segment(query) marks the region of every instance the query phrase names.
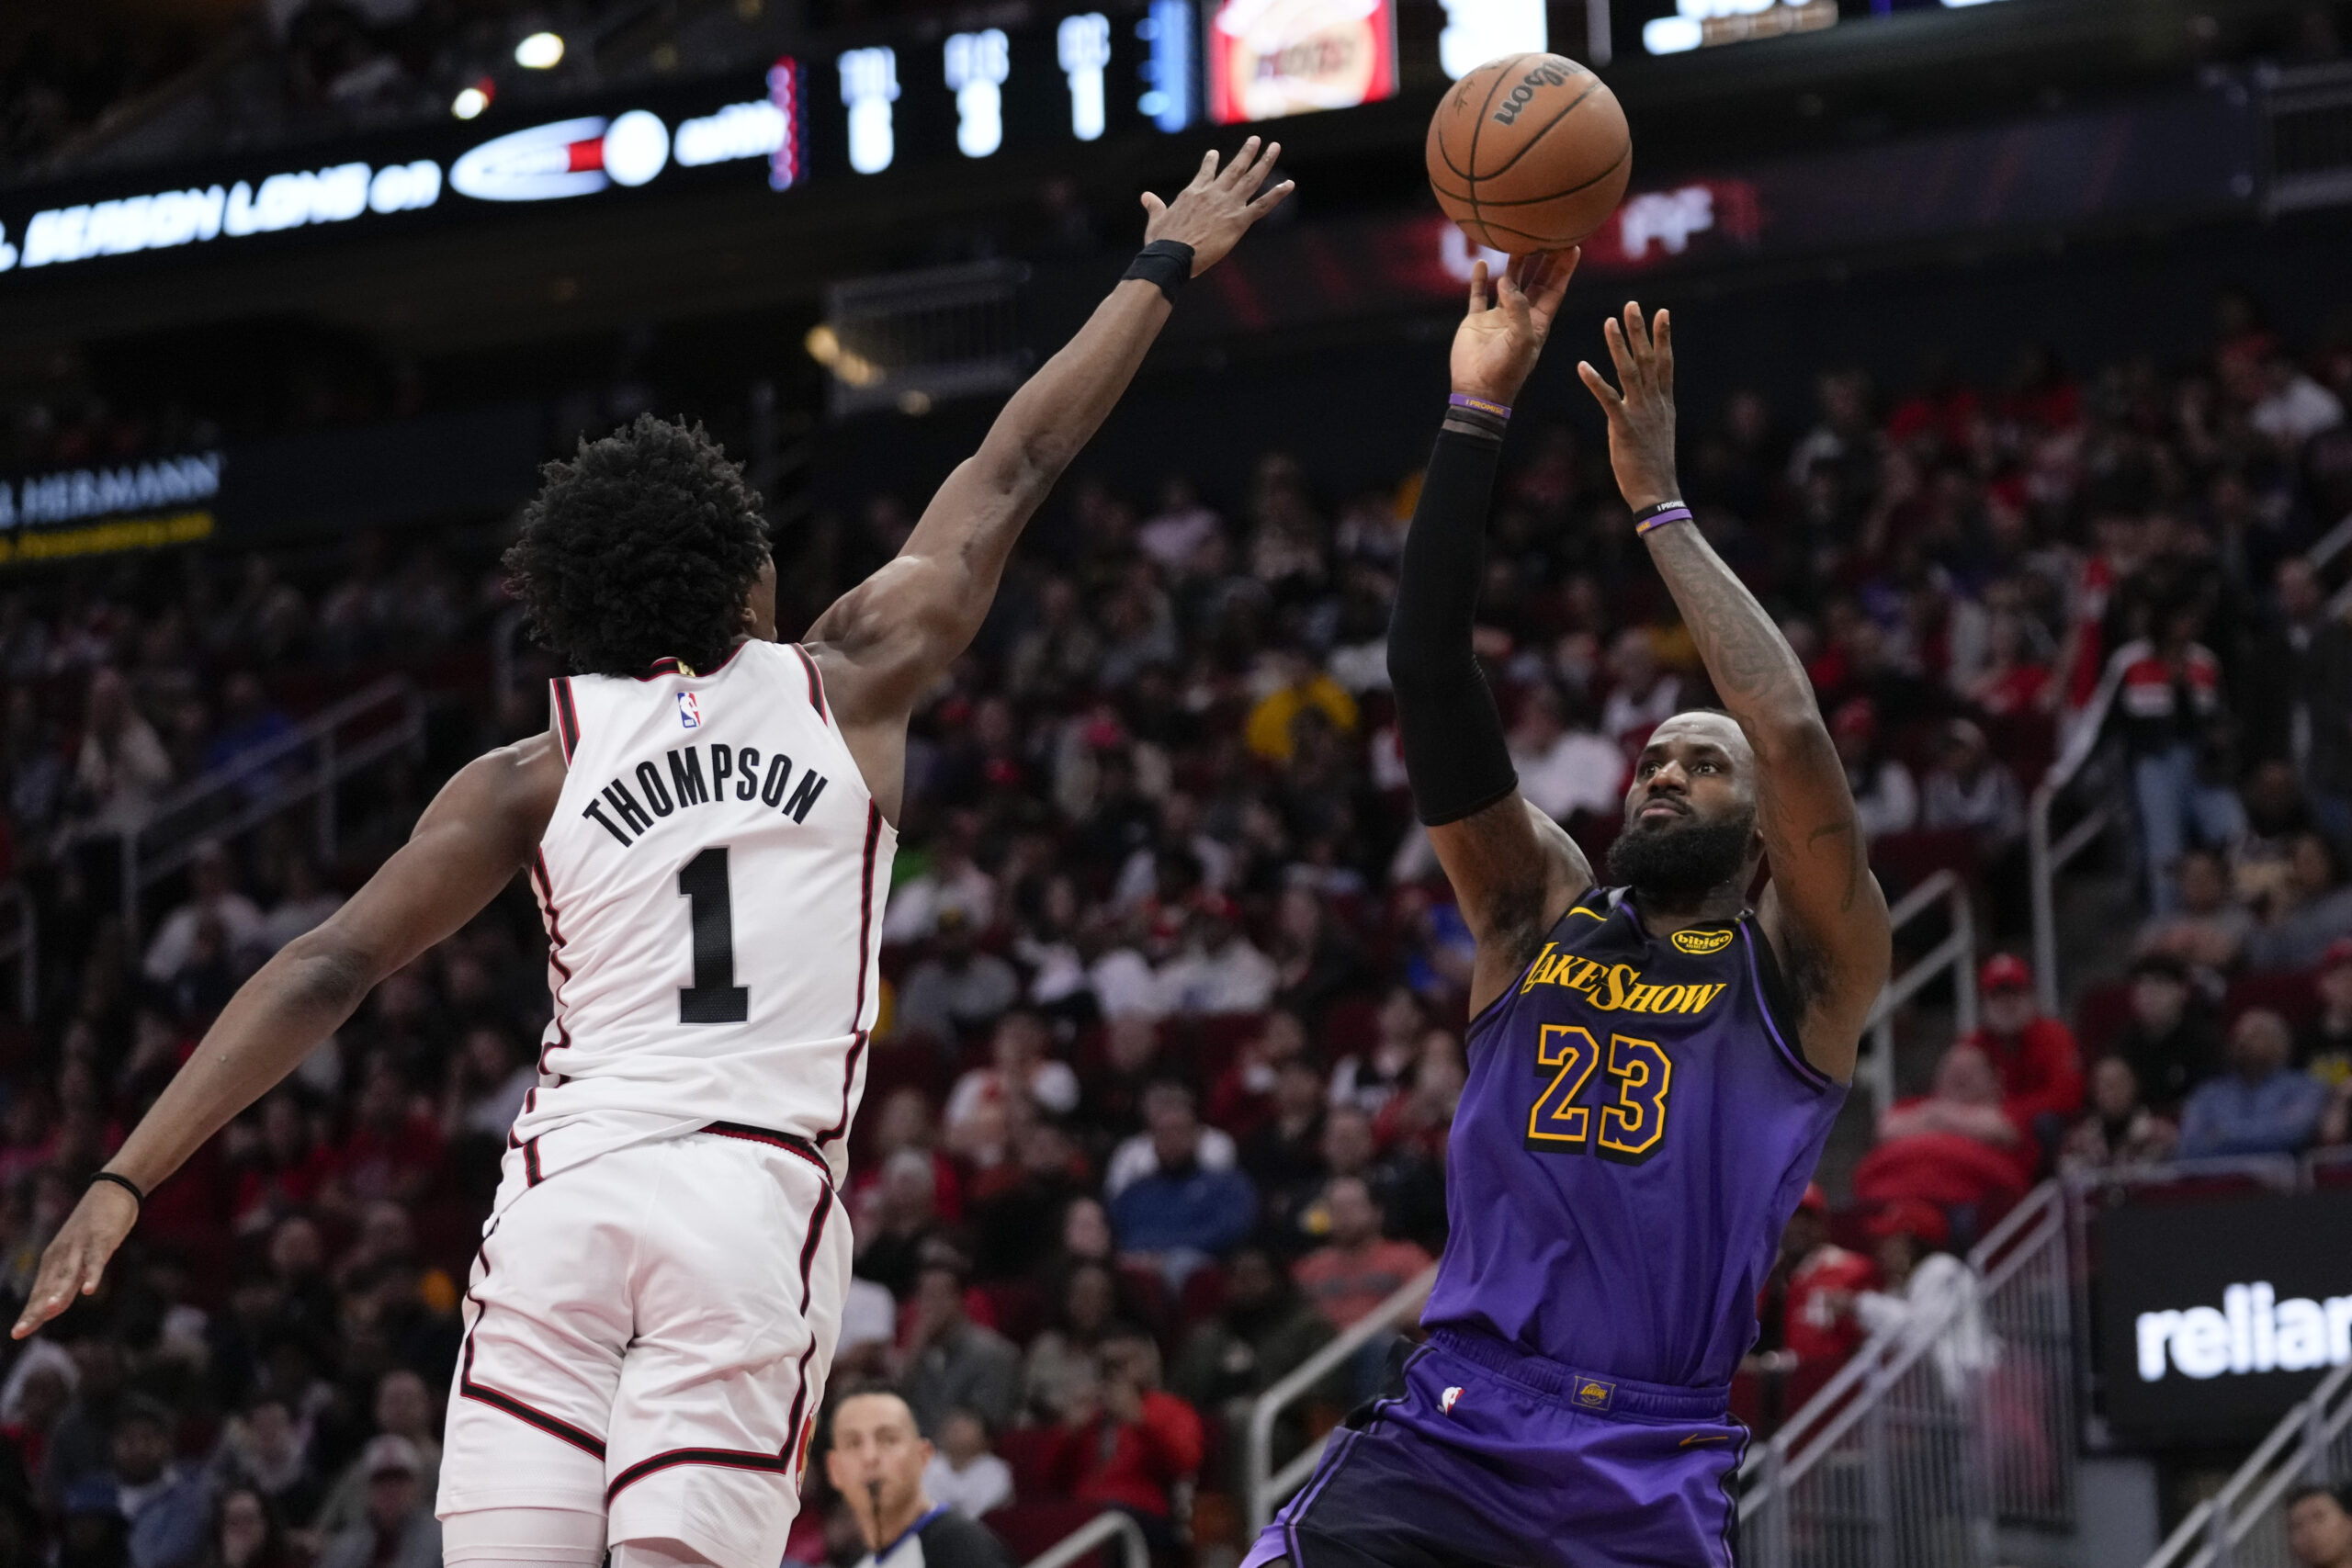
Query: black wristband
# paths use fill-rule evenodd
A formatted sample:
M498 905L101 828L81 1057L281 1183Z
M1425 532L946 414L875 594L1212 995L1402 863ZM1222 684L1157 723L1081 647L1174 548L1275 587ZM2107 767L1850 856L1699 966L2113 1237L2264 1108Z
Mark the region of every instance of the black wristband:
M138 1204L143 1211L144 1194L137 1185L127 1178L110 1171L101 1170L91 1176L89 1185L93 1187L99 1183L109 1183L119 1187L131 1194Z
M1122 280L1139 279L1154 283L1172 305L1178 289L1192 275L1194 254L1193 247L1180 242L1161 240L1149 243L1140 251L1123 275Z

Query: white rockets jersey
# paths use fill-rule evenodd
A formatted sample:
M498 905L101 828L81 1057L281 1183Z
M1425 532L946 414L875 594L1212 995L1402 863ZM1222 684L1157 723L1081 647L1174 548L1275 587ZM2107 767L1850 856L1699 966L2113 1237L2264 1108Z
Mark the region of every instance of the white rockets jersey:
M553 682L553 728L565 753L568 775L532 870L548 935L553 1014L538 1060L539 1077L513 1131L529 1183L610 1149L722 1122L807 1138L842 1177L844 1138L863 1089L866 1042L878 1012L878 933L896 844L829 710L815 663L798 646L747 640L718 669L697 675L667 660L647 679L583 675Z

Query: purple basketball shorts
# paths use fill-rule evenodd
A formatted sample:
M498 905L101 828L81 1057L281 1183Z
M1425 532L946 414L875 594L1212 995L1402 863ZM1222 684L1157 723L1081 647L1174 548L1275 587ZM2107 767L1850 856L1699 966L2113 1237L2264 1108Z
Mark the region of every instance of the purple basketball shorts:
M1241 1568L1261 1568L1283 1559L1304 1568L1730 1568L1736 1525L1733 1483L1749 1435L1727 1412L1725 1389L1675 1388L1586 1374L1487 1337L1442 1328L1392 1370L1385 1397L1356 1411L1333 1435L1312 1478L1258 1538Z

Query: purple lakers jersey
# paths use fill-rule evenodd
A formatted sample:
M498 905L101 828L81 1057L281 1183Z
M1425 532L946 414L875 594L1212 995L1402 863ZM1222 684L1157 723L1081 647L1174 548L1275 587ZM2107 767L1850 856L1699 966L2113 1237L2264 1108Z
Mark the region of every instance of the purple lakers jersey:
M1424 1323L1486 1333L1569 1366L1653 1383L1703 1387L1726 1383L1756 1336L1756 1298L1845 1094L1803 1057L1772 955L1753 915L1657 937L1645 930L1625 890L1595 888L1567 911L1524 973L1469 1026L1469 1077L1450 1136L1447 1197L1451 1235Z

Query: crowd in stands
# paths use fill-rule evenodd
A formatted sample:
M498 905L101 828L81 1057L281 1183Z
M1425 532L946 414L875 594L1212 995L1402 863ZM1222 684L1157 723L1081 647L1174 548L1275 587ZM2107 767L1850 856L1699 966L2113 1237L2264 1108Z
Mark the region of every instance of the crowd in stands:
M1383 667L1385 611L1413 487L1323 494L1311 458L1271 451L1235 495L1080 474L1039 522L978 646L918 717L884 943L888 1000L851 1152L857 1267L833 1379L889 1378L936 1446L927 1492L989 1520L1023 1557L1101 1506L1130 1510L1166 1553L1235 1542L1242 1419L1250 1401L1415 1280L1445 1246L1445 1140L1464 1077L1469 937L1410 814ZM2189 1156L2302 1154L2346 1143L2352 1096L2352 626L2310 549L2352 505L2352 343L2286 344L2233 299L2199 361L2070 372L2034 352L1999 386L1938 378L1896 397L1834 370L1810 413L1747 395L1687 414L1684 481L1703 529L1772 606L1812 673L1891 889L1951 868L1982 894L1981 1017L1880 1120L1849 1189L1811 1194L1784 1237L1741 1400L1758 1420L1792 1408L1871 1333L1928 1319L1972 1285L1959 1255L2041 1177ZM19 1295L48 1235L244 974L320 919L397 843L435 780L481 748L543 723L537 691L492 692L488 628L504 604L489 551L468 542L365 540L316 552L198 553L65 570L0 594L1 762L9 866L40 913L36 1015L0 1036L0 1266ZM164 1190L107 1286L0 1368L0 1559L56 1546L78 1568L375 1568L430 1561L437 1416L459 1339L461 1281L547 1004L537 911L520 889L378 990L349 1026ZM1478 641L1527 792L1604 863L1629 757L1657 720L1710 694L1591 445L1534 418L1514 441L1496 510ZM258 801L299 774L300 752L265 752L330 698L395 669L429 693L427 737L344 790L330 845L309 802L205 844L122 925L119 840L193 778ZM2073 795L2124 807L2118 863L2146 922L2054 1017L2024 961L2023 802L2054 760L2084 758ZM899 546L923 497L895 492L778 544L787 630ZM1379 1336L1277 1424L1279 1462L1379 1382ZM809 1465L797 1560L854 1557L820 1465ZM1955 1342L1936 1363L1957 1379L1992 1351Z

